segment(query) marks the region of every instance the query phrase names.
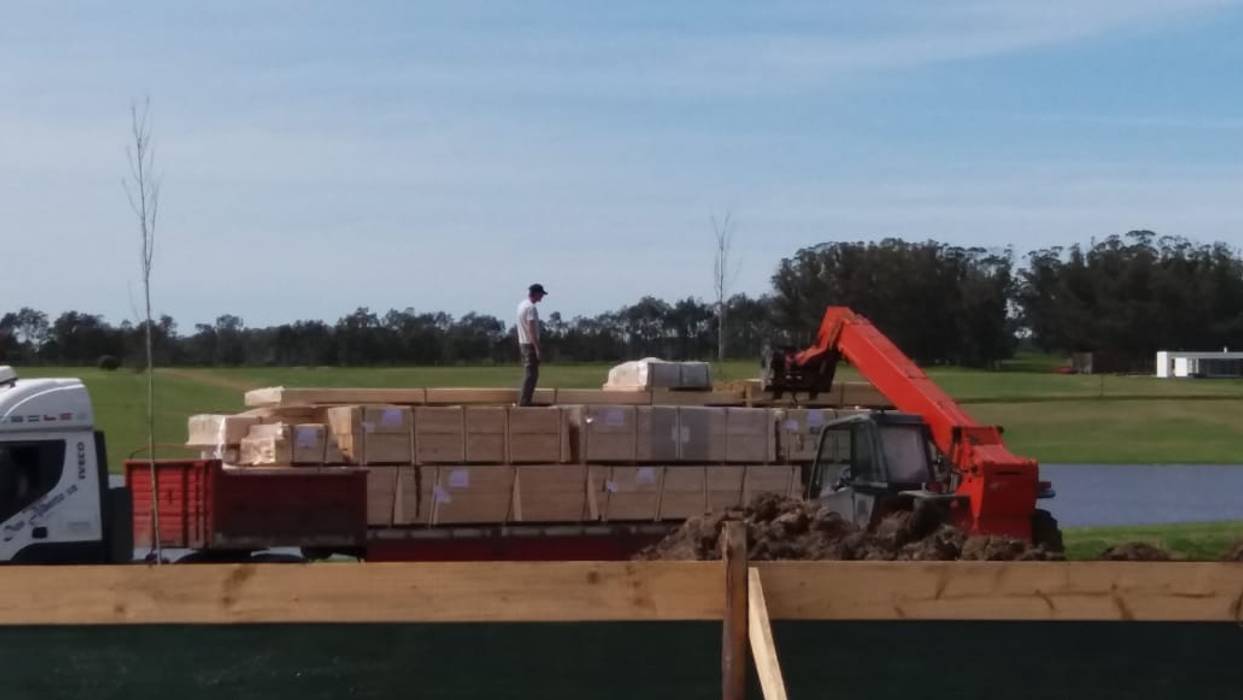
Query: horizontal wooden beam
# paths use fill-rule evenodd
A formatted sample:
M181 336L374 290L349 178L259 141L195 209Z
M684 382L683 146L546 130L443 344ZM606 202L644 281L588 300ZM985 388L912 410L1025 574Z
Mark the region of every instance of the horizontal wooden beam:
M773 562L752 564L760 569L770 616L774 619L825 620L1188 621L1243 622L1243 563L1131 562Z
M194 624L251 623L283 623L625 621L721 620L724 602L720 565L706 562L602 563L592 562L523 563L480 563L388 564L331 563L307 565L288 564L31 567L7 567L1 572L5 593L0 599L0 624L49 625L189 623Z
M0 596L0 625L200 623L530 622L722 620L724 608L723 572L720 562L479 562L404 564L356 563L227 565L4 567L5 596ZM1243 621L1243 563L1075 562L753 562L761 577L768 613L774 620L1004 620L1027 621Z

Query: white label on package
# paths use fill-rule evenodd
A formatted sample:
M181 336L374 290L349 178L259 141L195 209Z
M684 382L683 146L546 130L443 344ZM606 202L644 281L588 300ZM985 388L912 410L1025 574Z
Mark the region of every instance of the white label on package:
M787 419L783 424L783 429L788 432L797 432L799 427L798 421L794 419Z
M469 471L465 469L454 469L449 472L448 485L452 488L468 488L470 482L469 475Z
M619 490L615 482L611 480L606 480L605 485L605 490L609 493L615 493Z
M369 421L363 421L362 425L364 432L369 433L374 432L375 427L373 423Z
M636 481L641 484L654 484L656 481L656 470L652 467L640 467L637 472Z
M384 427L399 427L402 423L402 411L399 409L384 409L381 414L381 419L380 424Z
M316 447L319 441L319 432L317 429L308 427L299 427L295 429L295 443L298 449L310 449Z
M807 415L808 426L812 428L817 428L823 426L825 422L823 412L819 410L810 410Z
M452 498L447 490L439 486L435 486L433 489L433 500L437 503L448 503L452 502Z
M606 427L622 427L625 423L625 413L621 408L612 407L604 409L600 414Z
M680 431L680 441L683 443L689 443L691 435L691 431L689 426L681 426Z

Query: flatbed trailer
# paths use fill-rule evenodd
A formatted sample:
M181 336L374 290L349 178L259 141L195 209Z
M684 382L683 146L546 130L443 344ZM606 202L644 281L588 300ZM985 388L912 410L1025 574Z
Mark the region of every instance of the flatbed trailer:
M190 550L195 559L216 560L244 559L260 549L299 548L308 559L340 554L377 561L576 560L624 560L668 534L681 522L607 523L596 522L505 525L368 527L367 522L367 469L359 467L231 468L214 459L156 460L160 546L169 550ZM125 480L132 502L132 530L137 551L150 551L155 540L150 462L133 459L125 463Z

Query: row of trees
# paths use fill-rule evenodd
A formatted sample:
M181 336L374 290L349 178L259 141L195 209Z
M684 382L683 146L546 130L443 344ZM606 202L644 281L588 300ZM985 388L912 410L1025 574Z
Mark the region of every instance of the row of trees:
M458 318L442 312L391 310L383 315L361 308L331 324L314 319L268 327L247 327L240 316L222 315L213 324L197 324L190 334L181 333L175 320L165 315L151 325L153 348L157 364L202 366L295 365L445 364L516 361L517 353L513 326L495 317L471 313ZM566 319L554 311L543 322L542 337L546 358L553 361L611 361L644 355L680 359L713 357L718 344L715 305L691 298L671 303L647 296L630 306L595 316ZM90 365L105 356L138 366L143 350L145 323L110 325L99 315L70 311L52 319L39 310L25 308L0 316L0 363ZM731 317L725 340L735 356L757 357L768 332L770 301L736 294L726 302Z
M1096 351L1136 368L1151 362L1156 349L1201 349L1240 344L1243 334L1243 259L1225 244L1199 245L1184 239L1136 231L1083 246L1044 249L1029 253L1025 266L1016 269L1013 251L955 247L932 241L833 242L806 248L779 262L767 296L734 295L725 301L724 345L730 357L758 358L767 343L801 345L812 339L826 305L847 305L872 319L897 345L920 362L988 366L1010 356L1023 341L1050 352ZM514 361L513 324L488 315L393 310L381 315L363 307L331 324L315 320L251 329L238 316L225 315L184 335L167 315L150 325L157 363L169 365L310 365L441 364ZM652 355L675 359L715 358L719 347L717 303L691 298L673 302L647 297L613 312L567 319L553 312L543 322L545 353L551 361L611 361ZM110 325L99 316L72 311L51 319L38 311L26 308L0 316L0 363L90 364L107 355L138 365L146 324Z

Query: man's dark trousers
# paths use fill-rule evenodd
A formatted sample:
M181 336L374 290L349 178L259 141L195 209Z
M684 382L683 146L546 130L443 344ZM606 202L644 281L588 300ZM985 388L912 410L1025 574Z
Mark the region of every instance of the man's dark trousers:
M528 406L532 405L533 396L539 376L540 361L532 344L520 344L521 357L525 369L519 402L519 406Z

